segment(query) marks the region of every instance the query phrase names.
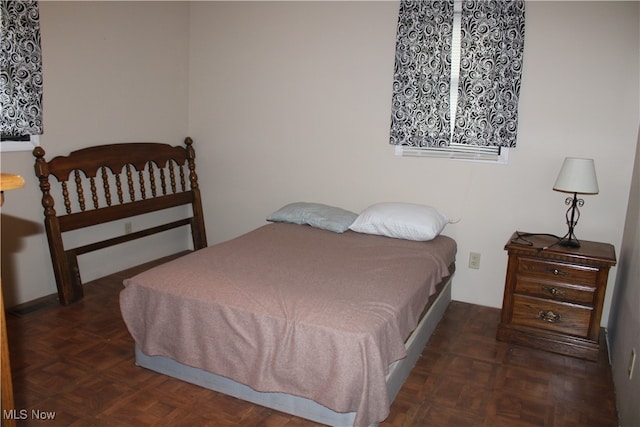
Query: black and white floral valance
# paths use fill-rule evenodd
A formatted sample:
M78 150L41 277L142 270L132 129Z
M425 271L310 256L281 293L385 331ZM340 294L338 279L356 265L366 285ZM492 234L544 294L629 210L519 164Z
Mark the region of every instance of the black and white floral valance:
M15 1L1 0L0 12L2 16L0 70L0 98L2 110L0 121L0 130L3 136L42 135L42 95L43 87L39 16L38 2L25 0Z
M451 143L484 146L516 147L517 112L524 47L524 0L463 0L460 14L461 30L460 65L453 135L451 131L450 86L452 72L451 67L454 0L434 1L401 0L397 31L395 67L392 104L391 144L422 148L447 146Z

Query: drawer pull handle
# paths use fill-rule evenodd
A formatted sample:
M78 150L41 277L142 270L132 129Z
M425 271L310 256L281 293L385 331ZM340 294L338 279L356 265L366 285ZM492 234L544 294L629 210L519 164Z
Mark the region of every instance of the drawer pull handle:
M557 314L550 310L548 311L540 311L538 315L540 319L546 322L553 323L557 323L561 320L561 316L559 313Z
M553 275L558 276L568 276L568 273L564 271L558 269L552 268L548 268L547 271L551 272Z
M546 286L542 286L542 290L547 292L552 295L557 296L563 296L567 293L564 290L558 289L554 287Z

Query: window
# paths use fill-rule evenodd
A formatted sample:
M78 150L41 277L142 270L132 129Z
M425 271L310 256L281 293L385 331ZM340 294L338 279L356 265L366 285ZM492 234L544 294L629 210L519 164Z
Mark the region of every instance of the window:
M0 84L0 98L2 110L0 118L0 129L2 137L0 141L0 151L28 150L39 144L39 136L42 132L42 60L40 40L38 1L22 0L20 1L1 1L0 8L2 23L1 27Z
M523 0L495 1L418 1L402 0L399 12L392 108L390 143L395 145L397 155L414 155L507 163L509 148L515 147L517 126L517 105L519 93L524 41L524 4Z

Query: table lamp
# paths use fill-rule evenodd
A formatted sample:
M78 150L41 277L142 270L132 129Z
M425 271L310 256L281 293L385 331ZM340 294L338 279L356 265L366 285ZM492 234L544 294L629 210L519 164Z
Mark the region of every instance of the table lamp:
M552 190L569 193L573 193L574 196L565 198L565 204L569 206L565 216L568 227L568 232L559 242L560 246L572 247L576 248L581 246L574 233L574 229L580 216L580 212L578 208L584 206L584 200L577 197L578 194L598 194L599 190L596 176L594 160L592 159L568 157L565 158L555 184Z

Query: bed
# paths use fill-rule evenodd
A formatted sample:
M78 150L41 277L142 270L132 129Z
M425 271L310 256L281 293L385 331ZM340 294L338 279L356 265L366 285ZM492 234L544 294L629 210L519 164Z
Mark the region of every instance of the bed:
M300 224L274 223L265 225L242 236L183 257L126 280L120 303L123 317L136 343L137 363L141 366L256 403L329 425L374 425L388 417L390 405L421 352L450 299L450 283L456 244L448 237L440 236L429 242L416 242L348 231L340 234Z
M187 137L184 148L152 143L114 144L87 148L46 162L42 149L34 150L45 212L45 222L61 301L64 305L83 298L77 263L77 255L179 226L190 225L195 251L126 279L120 297L120 312L135 342L136 362L139 366L264 406L324 424L338 426L375 426L387 417L391 405L451 300L451 279L455 269L456 241L440 233L447 221L440 216L437 230L427 230L424 235L391 235L354 226L364 215L322 205L318 215L317 204L294 203L296 211L302 204L304 215L291 217L287 206L268 217L264 225L230 240L207 247L192 141ZM192 216L184 220L74 248L64 247L63 232L184 204L191 206ZM56 213L50 175L58 178L65 213ZM430 212L416 211L413 218L430 217ZM391 209L386 216L396 220L400 212ZM138 180L141 188L132 189ZM80 189L70 191L71 184Z

